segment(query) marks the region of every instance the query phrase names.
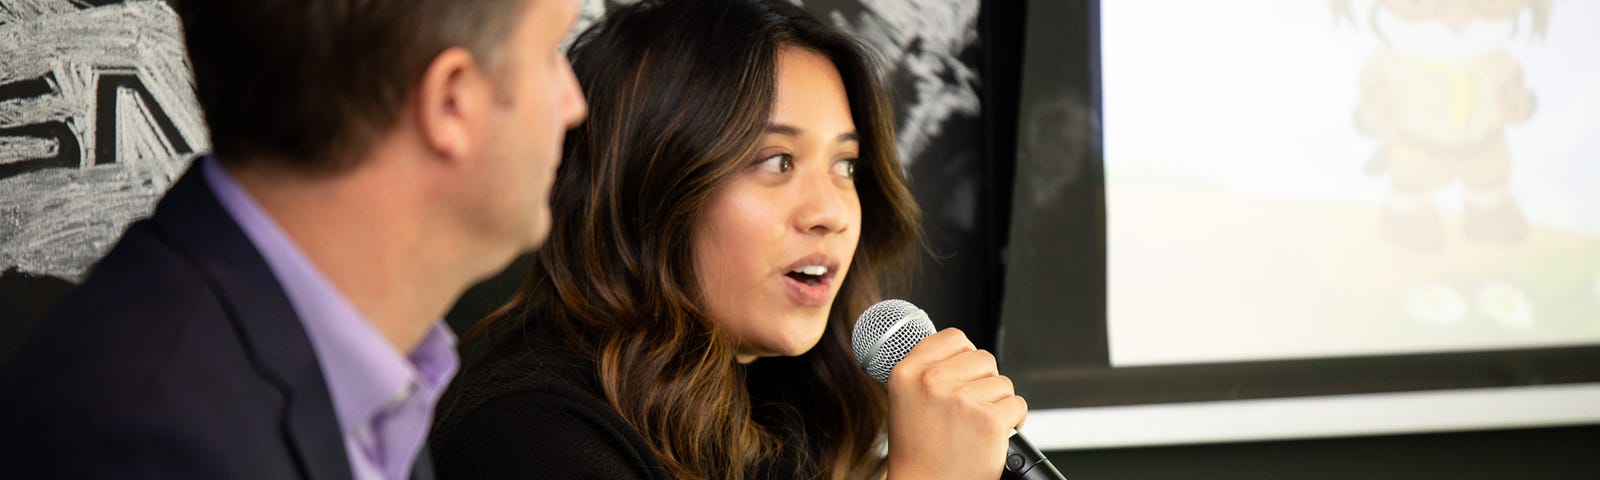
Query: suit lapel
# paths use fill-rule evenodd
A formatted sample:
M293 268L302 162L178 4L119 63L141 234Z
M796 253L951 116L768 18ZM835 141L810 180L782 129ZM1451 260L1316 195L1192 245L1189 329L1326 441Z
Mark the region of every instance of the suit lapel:
M411 480L433 480L434 478L430 452L430 446L425 442L418 455L412 469Z
M313 479L348 479L352 476L341 431L326 384L310 342L288 299L265 261L245 234L218 201L202 175L202 161L196 160L160 202L152 218L159 232L186 253L199 269L210 278L214 294L223 301L260 374L283 392L286 403L282 427L306 477Z

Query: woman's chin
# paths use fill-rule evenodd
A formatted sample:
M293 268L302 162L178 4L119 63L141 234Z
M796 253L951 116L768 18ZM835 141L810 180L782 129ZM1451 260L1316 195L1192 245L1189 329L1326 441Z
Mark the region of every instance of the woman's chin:
M793 357L802 355L808 352L816 346L822 337L822 330L818 328L815 333L809 332L788 337L760 343L759 347L753 348L741 348L735 357L740 363L748 363L762 357Z

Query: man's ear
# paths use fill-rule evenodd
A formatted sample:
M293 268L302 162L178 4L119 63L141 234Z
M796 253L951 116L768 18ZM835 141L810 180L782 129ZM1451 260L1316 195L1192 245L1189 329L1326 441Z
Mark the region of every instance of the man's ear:
M475 141L485 123L484 117L492 103L492 88L481 66L470 52L460 47L452 47L434 57L425 70L416 91L414 113L421 142L442 158L453 161L468 157L476 147Z

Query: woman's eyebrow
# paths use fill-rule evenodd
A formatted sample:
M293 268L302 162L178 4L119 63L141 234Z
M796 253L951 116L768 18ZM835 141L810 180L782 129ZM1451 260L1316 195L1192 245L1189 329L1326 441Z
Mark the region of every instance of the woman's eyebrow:
M784 124L768 124L766 128L766 132L792 137L799 137L803 135L804 130L795 126ZM850 141L860 142L860 135L854 131L840 133L834 140L835 143L852 142Z

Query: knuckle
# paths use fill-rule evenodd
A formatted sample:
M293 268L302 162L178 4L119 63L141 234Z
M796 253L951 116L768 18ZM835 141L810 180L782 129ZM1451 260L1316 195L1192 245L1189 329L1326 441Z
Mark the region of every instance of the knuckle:
M975 349L968 336L960 329L956 327L948 327L945 331L953 343L960 346L962 349L967 350Z
M932 367L922 371L918 377L919 383L926 391L937 392L944 389L940 388L945 384L945 379L948 375L944 370L937 367Z
M891 370L886 383L891 387L902 387L910 380L919 378L923 371L915 364L902 363Z

